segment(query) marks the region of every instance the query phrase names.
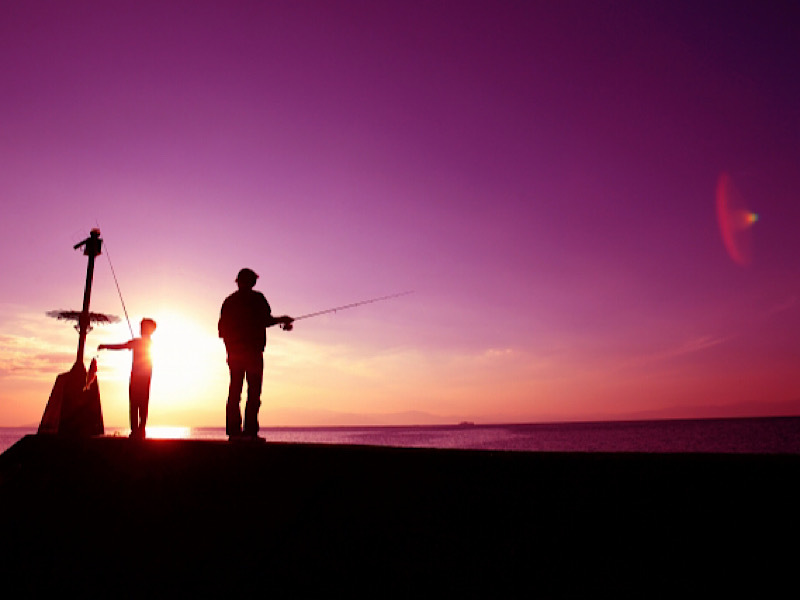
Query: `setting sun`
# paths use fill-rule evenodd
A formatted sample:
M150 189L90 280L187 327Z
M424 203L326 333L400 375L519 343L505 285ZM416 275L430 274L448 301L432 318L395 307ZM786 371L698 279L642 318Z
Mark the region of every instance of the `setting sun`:
M206 326L202 326L182 313L171 311L159 312L155 317L158 327L153 337L152 356L154 366L151 397L160 404L172 407L196 402L199 398L219 388L224 391L227 384L224 357L224 348L215 331Z
M187 314L171 309L149 312L146 316L156 321L157 327L152 336L151 355L153 368L150 389L148 436L156 431L153 427L178 424L191 426L208 419L209 406L216 406L220 398L223 404L227 394L227 372L224 346L217 336L214 324L202 326ZM132 352L104 352L96 353L99 369L98 373L103 399L103 411L108 424L120 425L128 420L129 384L131 373ZM104 332L104 339L98 341L120 343L130 339L131 330L121 323L112 330ZM135 324L132 331L137 338L142 334ZM138 315L129 320L137 324L140 319Z

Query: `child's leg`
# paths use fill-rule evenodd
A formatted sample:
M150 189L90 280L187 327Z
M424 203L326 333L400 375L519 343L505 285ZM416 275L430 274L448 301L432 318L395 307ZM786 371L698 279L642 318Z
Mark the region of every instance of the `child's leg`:
M147 381L143 383L143 389L142 389L139 407L139 423L140 433L142 437L145 437L145 429L148 416L149 404L149 395L150 379L147 377Z
M131 433L131 437L136 437L138 434L139 425L137 404L136 400L137 398L137 392L135 379L132 376L129 386L129 413Z
M149 396L150 376L131 376L130 399L131 397L131 424L132 436L145 437L145 428L148 412Z

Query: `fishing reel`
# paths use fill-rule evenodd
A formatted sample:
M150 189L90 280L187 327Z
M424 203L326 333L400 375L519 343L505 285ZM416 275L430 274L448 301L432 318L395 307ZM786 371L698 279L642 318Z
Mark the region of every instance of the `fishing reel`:
M293 325L291 321L287 322L281 323L280 328L285 331L292 331L293 329Z

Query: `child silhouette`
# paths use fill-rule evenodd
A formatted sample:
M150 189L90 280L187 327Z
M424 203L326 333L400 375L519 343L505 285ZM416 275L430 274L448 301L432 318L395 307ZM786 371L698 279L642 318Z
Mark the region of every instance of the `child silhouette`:
M151 337L156 328L156 323L151 319L145 318L140 322L141 337L132 339L126 343L118 344L102 344L98 346L98 350L133 350L133 356L129 392L131 433L130 437L136 439L145 439L145 428L148 414L150 383L152 374Z

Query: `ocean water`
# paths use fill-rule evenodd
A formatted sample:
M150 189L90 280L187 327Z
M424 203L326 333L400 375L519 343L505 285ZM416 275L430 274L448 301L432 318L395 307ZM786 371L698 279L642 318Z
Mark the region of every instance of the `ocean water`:
M800 417L633 421L539 424L367 427L262 428L260 435L270 442L330 444L345 444L459 449L552 452L637 452L654 453L677 452L783 454L800 454ZM148 427L149 437L226 440L224 428L166 428ZM4 451L26 435L36 433L36 428L0 428L0 452ZM106 428L106 435L128 436L128 429Z

